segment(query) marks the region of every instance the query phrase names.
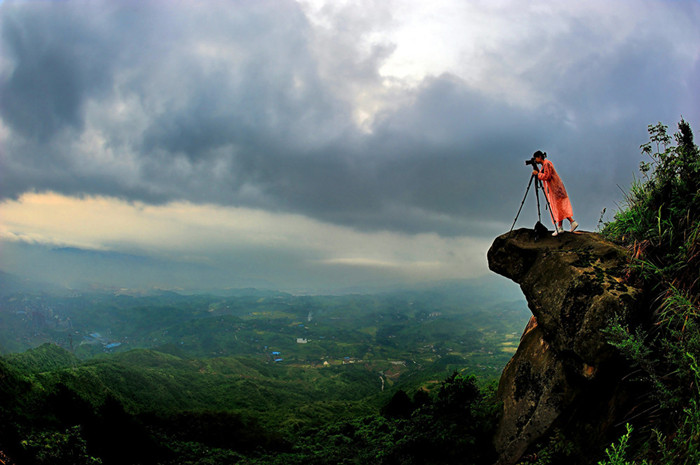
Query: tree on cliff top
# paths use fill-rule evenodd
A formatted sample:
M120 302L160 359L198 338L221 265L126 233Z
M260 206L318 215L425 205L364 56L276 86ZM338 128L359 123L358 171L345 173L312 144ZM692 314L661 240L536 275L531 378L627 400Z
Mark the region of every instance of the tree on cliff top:
M673 139L667 132L667 127L661 123L649 126L650 141L640 146L642 153L650 157L651 162L642 162L640 166L643 178L633 183L626 197L626 205L603 230L605 237L629 247L632 251L631 275L640 280L651 293L651 322L632 330L613 324L610 341L622 350L639 368L639 379L650 384L652 395L641 418L647 421L640 431L648 431L649 442L638 447L637 456L646 458L646 463L696 464L700 462L700 179L700 151L694 141L690 125L682 118Z

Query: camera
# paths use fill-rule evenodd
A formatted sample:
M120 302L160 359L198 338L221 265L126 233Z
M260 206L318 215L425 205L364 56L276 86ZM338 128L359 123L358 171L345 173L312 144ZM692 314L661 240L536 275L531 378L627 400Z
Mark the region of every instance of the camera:
M532 169L539 171L539 167L538 169L537 164L535 157L534 156L530 159L528 160L525 160L525 165L530 165L534 168Z

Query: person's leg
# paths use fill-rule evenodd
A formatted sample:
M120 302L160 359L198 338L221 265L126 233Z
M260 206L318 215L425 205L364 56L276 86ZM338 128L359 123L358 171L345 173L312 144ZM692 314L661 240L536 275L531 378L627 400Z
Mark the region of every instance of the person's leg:
M577 229L578 225L578 223L572 218L574 217L568 217L567 219L569 220L570 224L570 231L573 232Z
M563 219L562 221L558 221L555 225L555 230L553 234L553 236L557 236L560 232L563 232Z

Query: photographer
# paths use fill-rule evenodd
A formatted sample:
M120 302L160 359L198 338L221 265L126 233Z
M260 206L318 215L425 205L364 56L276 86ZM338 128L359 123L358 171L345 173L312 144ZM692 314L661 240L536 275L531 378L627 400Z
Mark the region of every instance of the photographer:
M569 219L571 232L575 231L579 224L572 218L572 207L563 183L553 166L552 162L546 159L546 152L538 151L534 153L533 158L536 163L542 165L542 169L538 171L535 165L533 172L543 184L543 189L548 200L555 225L555 229L554 236L564 232L563 225L563 219Z

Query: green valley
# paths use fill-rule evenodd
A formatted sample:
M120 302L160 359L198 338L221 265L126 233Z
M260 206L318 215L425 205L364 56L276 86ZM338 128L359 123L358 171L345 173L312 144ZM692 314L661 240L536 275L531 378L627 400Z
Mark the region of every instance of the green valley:
M2 376L3 416L1 450L20 463L56 463L58 456L77 463L332 463L345 460L334 455L403 454L402 448L420 447L397 438L417 440L430 429L405 420L409 414L437 428L459 428L460 422L471 421L475 434L484 434L495 418L487 400L493 382L509 359L530 313L515 293L496 293L486 284L455 283L428 289L367 295L303 296L249 289L221 295L185 295L166 291L142 295L119 292L11 292L2 295L0 336L4 353L0 366ZM152 456L128 455L118 443L144 444ZM462 411L461 421L439 422L454 408Z

